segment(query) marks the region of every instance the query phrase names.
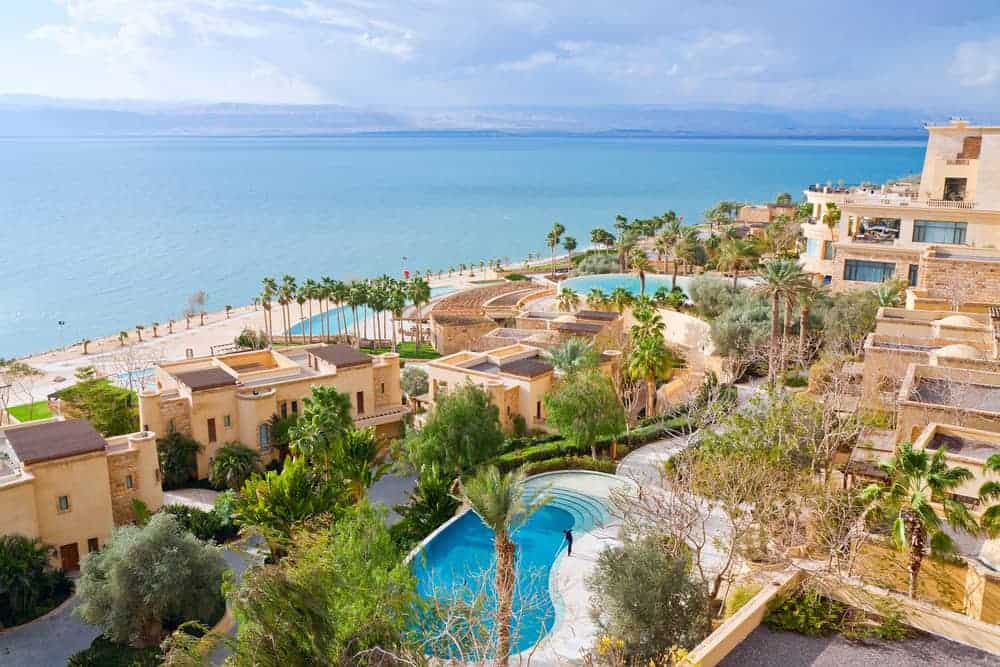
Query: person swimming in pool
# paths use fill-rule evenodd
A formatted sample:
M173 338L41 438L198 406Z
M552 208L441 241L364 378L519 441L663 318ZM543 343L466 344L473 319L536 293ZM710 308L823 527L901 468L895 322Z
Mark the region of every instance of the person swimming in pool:
M571 556L572 555L573 537L571 528L564 530L564 534L567 544L568 549L567 554Z

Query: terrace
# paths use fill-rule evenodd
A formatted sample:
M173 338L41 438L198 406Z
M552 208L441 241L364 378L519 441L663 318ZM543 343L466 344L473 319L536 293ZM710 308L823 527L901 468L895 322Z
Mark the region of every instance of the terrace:
M912 364L908 369L899 392L897 406L897 441L914 440L928 423L941 423L990 431L1000 430L1000 373L978 370L929 365Z

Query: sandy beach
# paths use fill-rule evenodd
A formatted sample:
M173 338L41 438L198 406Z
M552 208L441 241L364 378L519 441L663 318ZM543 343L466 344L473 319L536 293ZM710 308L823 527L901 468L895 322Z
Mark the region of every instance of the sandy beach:
M243 329L264 330L264 310L258 306L244 305L231 310L228 315L224 310L206 313L203 326L200 316L191 317L190 328L183 318L174 322L172 334L166 322L170 319L163 319L154 338L152 323L145 324L141 343L134 328L128 330L129 337L123 346L117 334L91 339L86 356L81 343L25 357L20 360L44 372L32 387L30 396L12 387L10 405L42 400L49 394L74 383L76 370L85 366L95 366L100 374L112 376L141 370L163 362L211 354L213 346L230 344ZM444 276L429 280L431 287L451 287L457 289L473 287L479 281L497 279L497 273L489 269L471 274ZM278 308L273 308L274 345L281 345L282 322ZM373 317L358 321L363 328L362 336L367 337L374 332ZM298 307L296 303L292 308L292 326L299 322ZM313 301L312 310L314 316L322 311L320 304ZM304 307L307 320L310 307L307 303Z

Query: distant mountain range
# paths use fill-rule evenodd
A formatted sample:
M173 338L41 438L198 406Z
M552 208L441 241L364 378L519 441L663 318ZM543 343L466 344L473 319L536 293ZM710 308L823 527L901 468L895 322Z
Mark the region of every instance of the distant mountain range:
M136 136L313 136L370 133L527 133L731 137L815 137L924 139L923 123L948 121L946 116L911 110L894 110L859 112L835 111L798 111L751 107L700 109L649 105L576 107L505 106L437 109L396 109L349 107L330 105L267 105L220 103L164 103L137 101L89 101L0 94L0 137ZM976 113L973 122L1000 122L1000 115L987 119Z

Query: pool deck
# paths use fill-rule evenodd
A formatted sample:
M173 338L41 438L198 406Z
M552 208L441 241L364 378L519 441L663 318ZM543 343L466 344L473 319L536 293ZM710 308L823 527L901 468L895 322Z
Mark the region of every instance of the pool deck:
M620 545L618 521L613 520L584 533L574 535L573 553L570 557L564 550L552 567L550 575L550 588L557 610L555 624L549 633L535 647L512 657L512 664L530 664L546 667L557 665L578 664L585 653L591 649L597 636L597 627L591 616L590 593L586 585L586 579L594 570L599 554L607 548ZM607 499L610 487L632 483L627 478L595 473L578 473L549 473L557 486ZM531 479L543 478L549 475L540 475Z

